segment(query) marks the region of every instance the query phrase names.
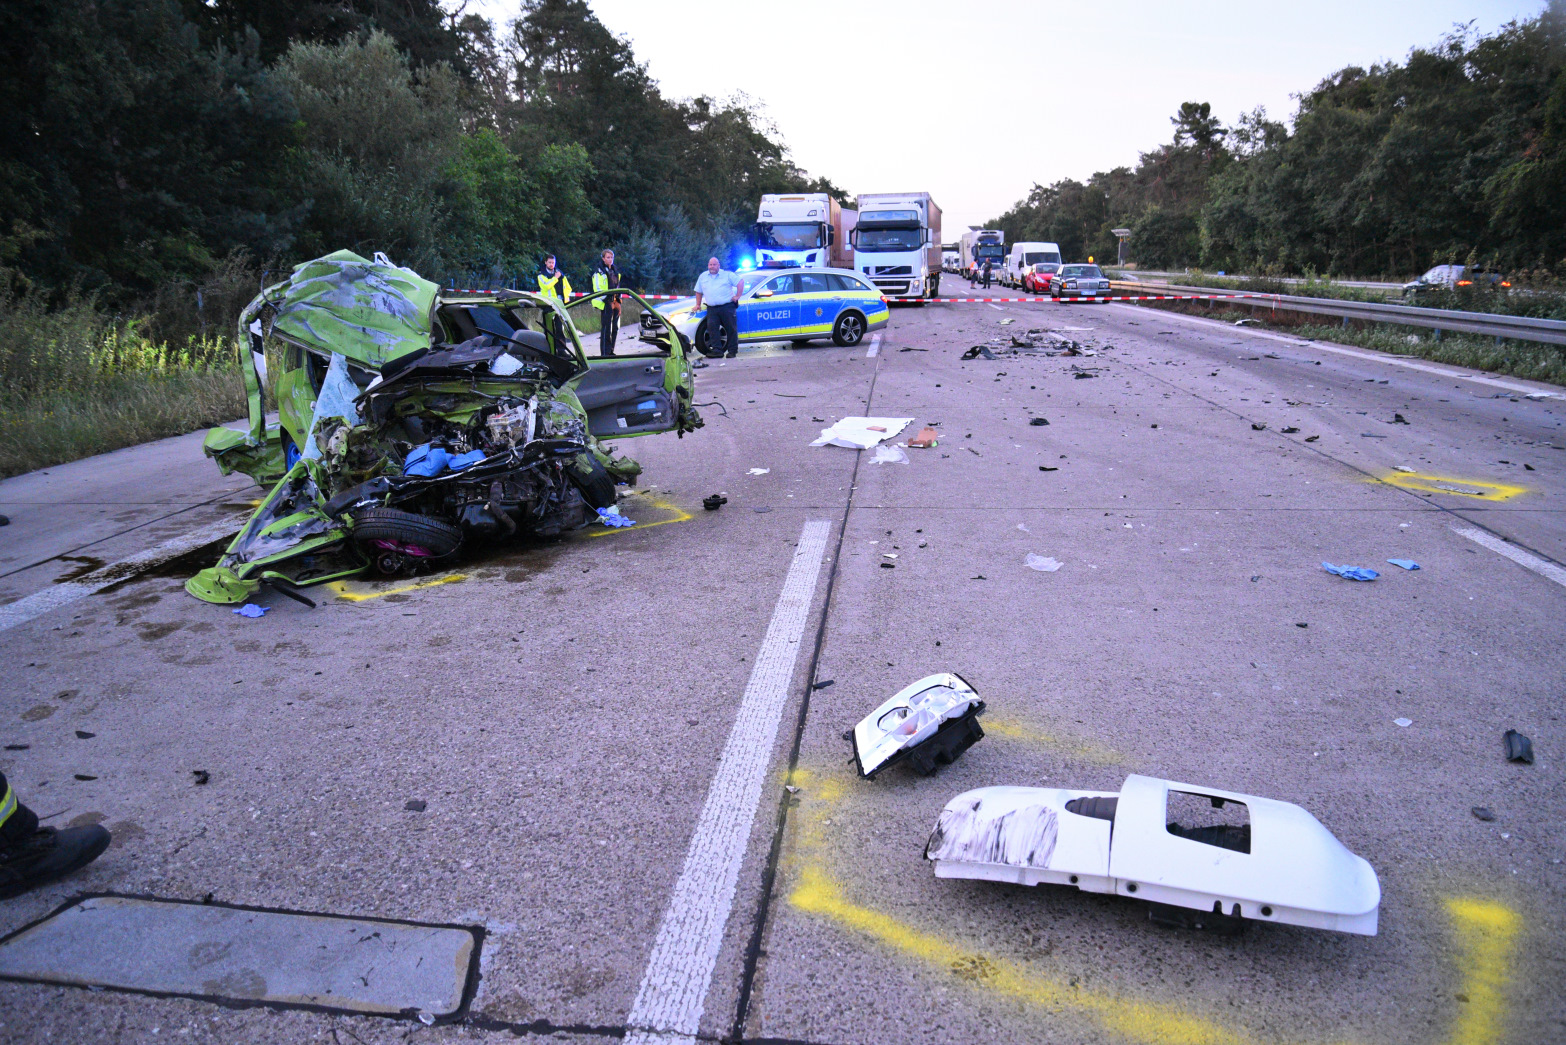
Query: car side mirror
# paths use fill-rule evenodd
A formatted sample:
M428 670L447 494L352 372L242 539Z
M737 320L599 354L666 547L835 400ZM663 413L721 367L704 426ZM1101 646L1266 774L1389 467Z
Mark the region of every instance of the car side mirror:
M767 289L756 290L754 296L757 298L769 298L774 295L774 291Z

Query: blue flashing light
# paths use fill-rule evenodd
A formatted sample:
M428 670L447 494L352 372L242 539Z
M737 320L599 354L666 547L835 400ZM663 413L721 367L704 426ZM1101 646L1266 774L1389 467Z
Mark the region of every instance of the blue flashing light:
M749 271L754 267L752 258L746 257L741 260L739 266L740 271Z

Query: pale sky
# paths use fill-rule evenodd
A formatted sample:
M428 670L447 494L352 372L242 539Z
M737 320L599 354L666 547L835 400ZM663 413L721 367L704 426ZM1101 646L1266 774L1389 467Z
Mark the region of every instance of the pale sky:
M1307 3L1139 2L1053 2L797 0L778 4L692 0L676 4L631 0L590 0L591 9L610 30L627 38L667 97L747 95L762 104L800 168L827 177L850 193L929 191L944 211L943 239L953 241L964 228L996 217L1038 183L1136 164L1137 156L1171 139L1169 118L1183 101L1208 101L1226 125L1259 104L1280 121L1293 114L1295 95L1344 66L1404 59L1410 47L1431 45L1457 23L1473 22L1482 33L1543 10L1544 0L1418 0L1414 2L1315 0ZM514 0L480 0L472 7L503 26L519 9Z

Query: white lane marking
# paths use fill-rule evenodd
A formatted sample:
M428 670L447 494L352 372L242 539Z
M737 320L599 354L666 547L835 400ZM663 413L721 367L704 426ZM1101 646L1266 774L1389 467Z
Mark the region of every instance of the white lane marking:
M1465 528L1453 527L1454 532L1513 561L1527 569L1561 585L1566 587L1566 569L1523 550L1493 535L1475 528Z
M139 574L219 539L234 535L241 525L232 520L220 520L158 545L146 551L93 571L73 581L54 584L8 605L0 606L0 631L5 631Z
M738 879L807 621L831 526L827 521L806 521L804 528L687 852L684 865L655 940L644 977L628 1017L627 1045L694 1042L736 891Z
M867 352L866 358L872 358L878 355L880 347L882 335L878 333L872 336Z
M998 305L991 303L987 303L988 307L990 307L995 310L1004 312L1006 310Z
M1393 355L1355 349L1318 341L1310 341L1233 325L1220 320L1214 320L1159 310L1160 317L1190 322L1197 325L1279 342L1298 348L1314 349L1368 361L1389 364L1448 378L1463 380L1533 396L1552 399L1566 399L1566 395L1535 385L1528 385L1480 374L1469 373ZM1124 308L1138 308L1126 304Z

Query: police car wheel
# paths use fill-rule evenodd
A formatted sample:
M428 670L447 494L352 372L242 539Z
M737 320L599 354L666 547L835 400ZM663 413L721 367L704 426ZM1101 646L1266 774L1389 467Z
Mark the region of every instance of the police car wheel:
M843 314L839 317L834 325L832 337L835 344L841 347L850 347L858 344L864 337L866 330L865 318L857 312L850 311Z
M705 357L716 358L724 354L726 344L715 348L709 348L707 336L707 321L703 319L694 332L694 340L697 348ZM726 332L720 330L720 336L725 336Z

